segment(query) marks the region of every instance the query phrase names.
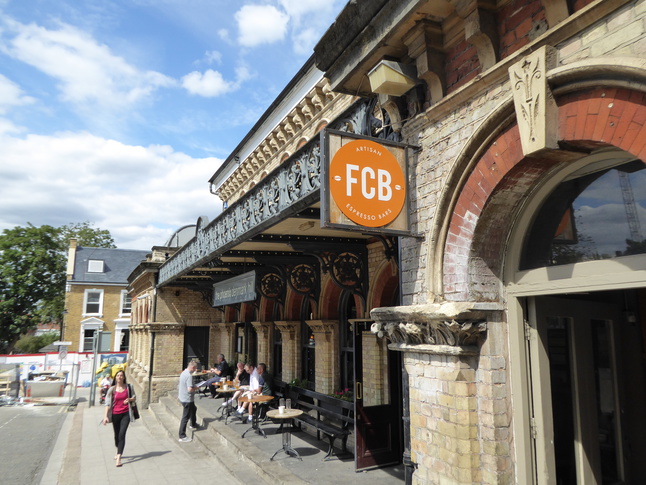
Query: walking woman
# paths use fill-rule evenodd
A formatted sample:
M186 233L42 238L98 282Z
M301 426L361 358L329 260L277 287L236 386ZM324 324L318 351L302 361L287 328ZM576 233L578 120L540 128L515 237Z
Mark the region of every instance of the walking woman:
M114 384L108 391L105 400L106 406L106 410L103 422L104 426L109 422L113 423L115 444L117 451L115 457L117 468L122 466L121 459L125 444L126 434L130 421L130 404L135 402L136 398L132 386L127 385L125 374L123 370L119 370L115 376Z

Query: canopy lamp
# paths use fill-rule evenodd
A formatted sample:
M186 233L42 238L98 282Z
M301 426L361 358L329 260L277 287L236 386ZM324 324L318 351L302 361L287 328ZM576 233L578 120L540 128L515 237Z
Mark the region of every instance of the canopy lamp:
M399 97L416 85L416 70L415 66L394 61L382 59L368 74L372 93L384 94Z

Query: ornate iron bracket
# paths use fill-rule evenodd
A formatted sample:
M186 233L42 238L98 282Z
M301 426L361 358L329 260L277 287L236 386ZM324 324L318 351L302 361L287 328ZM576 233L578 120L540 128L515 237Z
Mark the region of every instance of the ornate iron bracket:
M287 280L290 288L297 293L307 296L317 302L320 292L319 268L314 264L301 263L294 265L288 265L286 269L288 277Z
M365 247L360 245L354 245L347 247L345 251L340 251L338 246L319 246L315 248L312 244L304 244L292 243L293 248L315 257L320 262L321 268L321 272L325 274L329 273L334 283L342 289L358 295L366 301L368 288L367 259L367 251Z

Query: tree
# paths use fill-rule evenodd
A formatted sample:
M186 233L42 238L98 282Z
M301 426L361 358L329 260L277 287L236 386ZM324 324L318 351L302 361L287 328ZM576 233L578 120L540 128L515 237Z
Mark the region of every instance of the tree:
M113 240L108 231L93 229L89 222L72 224L58 228L47 225L36 227L29 223L24 227L18 226L12 229L4 230L0 236L0 347L2 351L10 350L21 335L34 327L40 322L60 321L64 308L64 293L66 277L66 252L70 237L76 237L79 245L94 244L106 244L102 247L115 247Z
M49 345L58 340L59 336L58 332L48 332L41 335L24 335L16 342L15 347L17 349L22 353L27 353L29 354L38 353L40 349Z
M62 251L67 251L70 239L75 237L79 246L102 248L117 248L109 231L91 227L89 220L81 223L71 223L61 227L58 239L60 240Z

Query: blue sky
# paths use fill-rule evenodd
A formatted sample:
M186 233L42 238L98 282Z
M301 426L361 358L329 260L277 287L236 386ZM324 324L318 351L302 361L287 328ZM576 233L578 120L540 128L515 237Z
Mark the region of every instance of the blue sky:
M220 200L209 192L208 179L312 53L312 48L344 6L347 0L250 0L0 0L0 230L28 223L58 225L87 221L111 232L119 248L145 249L162 244L177 227L195 222L202 213L212 219L219 212Z

